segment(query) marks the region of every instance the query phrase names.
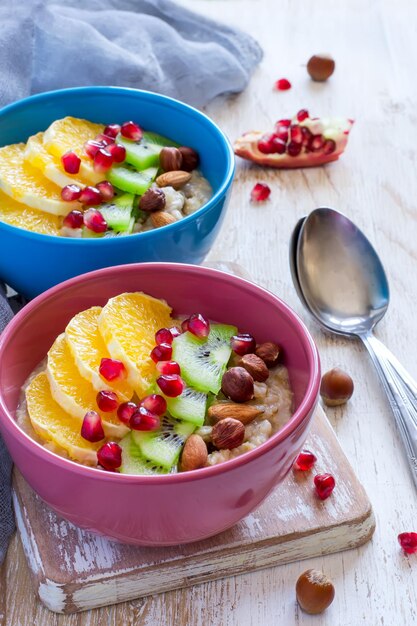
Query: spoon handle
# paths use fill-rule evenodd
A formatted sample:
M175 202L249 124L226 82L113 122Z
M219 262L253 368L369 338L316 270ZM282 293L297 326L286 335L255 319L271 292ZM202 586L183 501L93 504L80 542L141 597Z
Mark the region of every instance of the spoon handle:
M412 378L383 344L370 333L360 336L369 353L385 390L406 450L407 458L416 487L417 487L417 396L415 392L417 386Z

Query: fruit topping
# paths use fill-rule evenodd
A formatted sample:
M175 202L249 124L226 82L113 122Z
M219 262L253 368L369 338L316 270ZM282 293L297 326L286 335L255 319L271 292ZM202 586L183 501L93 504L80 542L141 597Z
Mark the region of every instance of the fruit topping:
M199 313L197 314L192 314L188 319L188 323L187 330L194 335L199 338L204 338L208 337L210 330L210 325L209 321L206 317Z
M169 328L160 328L155 334L155 340L157 344L166 343L171 344L173 340L173 336Z
M327 474L317 475L314 478L314 483L316 491L317 496L322 500L327 499L332 493L335 487L335 481L334 477L330 474L326 473Z
M254 202L262 202L268 199L270 195L271 191L270 187L267 184L258 182L256 183L251 192L251 200Z
M179 375L175 374L164 374L159 376L156 381L159 387L164 394L169 397L175 397L180 396L184 388L184 384L182 379Z
M139 208L143 211L148 212L159 211L165 208L166 201L166 197L164 193L161 189L155 188L151 188L144 193L140 199L139 204Z
M72 151L67 151L61 158L62 164L65 171L70 174L77 174L80 169L81 159L76 153Z
M81 430L81 436L88 441L93 442L98 442L105 438L105 434L104 432L100 415L97 412L92 410L86 413L83 420Z
M124 378L126 374L126 370L123 363L121 361L109 358L102 358L99 368L99 372L102 377L108 381L112 381L117 379Z
M221 385L222 393L233 401L239 403L246 402L252 399L254 395L254 379L248 371L242 367L237 366L229 369L225 372L222 378Z
M198 154L193 148L185 146L180 146L179 150L182 156L182 162L181 169L185 171L190 172L197 168L200 162L200 159Z
M132 121L127 121L121 125L120 131L122 136L133 141L138 141L142 138L143 132L141 128L136 124Z
M104 180L104 181L99 182L96 186L96 187L100 193L103 202L107 202L113 199L115 193L112 184L109 182Z
M161 343L154 347L150 355L153 361L156 363L159 361L170 361L172 356L172 345L169 343Z
M141 400L139 405L158 416L163 416L167 410L167 402L165 398L158 394L150 394Z
M66 215L63 220L63 226L74 229L81 228L84 222L84 217L82 212L77 210L73 210Z
M106 221L100 211L91 207L90 209L86 210L83 216L84 223L85 227L96 233L104 233L107 229L107 225Z
M256 342L252 335L245 333L240 333L232 337L230 342L232 350L237 354L241 356L249 353L253 353L256 347Z
M160 166L165 172L170 171L181 170L182 163L183 159L182 154L178 148L172 147L164 147L161 151L159 156L160 162Z
M310 569L301 574L296 583L296 595L298 603L303 610L309 614L318 614L323 612L333 601L335 594L334 586L330 579L322 572L314 569Z
M177 463L182 448L188 436L191 435L195 427L191 424L187 423L165 416L156 429L152 429L152 432L137 432L141 429L137 429L131 434L135 443L144 457L158 465L169 469Z
M289 90L292 86L289 80L285 78L281 78L276 81L274 86L276 90L282 91Z
M104 412L113 412L118 408L119 402L117 394L114 391L103 390L98 392L96 399L99 409Z
M81 188L74 184L70 184L62 188L61 193L61 198L66 201L68 202L72 202L78 200L79 200L81 193Z
M245 434L245 427L241 421L231 418L225 418L218 422L213 426L211 438L214 446L219 449L233 449L240 446L243 442Z
M307 70L311 78L315 81L321 82L326 80L333 74L335 67L335 61L330 55L322 54L317 55L313 55L309 60L307 64Z
M345 372L339 368L333 368L333 369L325 373L322 378L320 389L320 393L324 403L328 406L337 406L346 403L352 396L354 389L354 384L352 378Z
M318 458L310 451L306 449L302 449L294 463L294 469L302 471L308 471L312 469Z
M205 417L208 397L206 393L199 391L190 387L185 387L180 395L174 398L171 397L167 399L167 405L169 414L174 417L191 423L197 426L203 425Z
M109 151L105 148L100 148L96 153L94 157L94 162L93 167L96 172L105 172L109 170L113 164L113 158Z
M135 442L133 438L133 433L130 433L120 441L120 446L122 450L122 463L120 467L120 473L125 474L148 475L154 475L167 474L170 470L144 458Z
M151 167L145 170L139 171L125 163L123 165L119 164L115 165L108 171L107 176L108 180L116 187L122 190L135 195L143 195L152 184L158 171L156 167Z
M111 125L107 125L104 129L103 134L115 139L120 132L122 127L118 124L109 124Z
M181 468L181 471L190 471L204 467L207 463L208 455L207 445L201 436L197 434L191 434L186 441L182 451L180 464Z
M92 159L94 158L96 154L103 146L104 145L100 142L95 140L88 140L84 145L84 150L87 155Z
M87 186L82 190L78 199L81 204L89 206L96 205L100 204L102 200L100 191L96 188L91 186Z
M124 146L117 143L116 143L109 145L106 147L106 151L111 155L113 162L117 163L121 163L125 161L126 157L126 149Z
M132 430L145 431L150 431L157 430L160 426L160 420L159 416L140 405L139 407L132 415L129 422L129 425Z
M406 554L410 554L417 553L417 532L405 532L398 535L398 540L401 547Z
M180 375L181 373L181 369L178 363L174 361L160 361L156 364L156 368L160 374L176 374Z
M98 450L97 455L98 462L105 470L113 471L117 469L121 466L122 460L122 449L117 443L113 442L107 442Z
M119 405L117 409L117 415L121 422L129 426L130 419L134 413L138 410L138 406L134 402L128 401L130 402L125 402Z
M102 148L110 145L115 143L115 139L103 133L101 133L96 136L94 140L99 143Z

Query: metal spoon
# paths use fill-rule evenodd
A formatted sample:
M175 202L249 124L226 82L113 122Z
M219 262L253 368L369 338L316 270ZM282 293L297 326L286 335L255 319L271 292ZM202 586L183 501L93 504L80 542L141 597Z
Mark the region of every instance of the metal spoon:
M290 244L290 266L294 285L303 304L323 327L336 333L360 338L368 350L387 395L404 445L414 481L417 488L417 384L392 354L373 334L373 329L385 314L389 303L389 288L385 272L377 253L362 232L345 216L330 208L318 208L307 217L299 220L293 232Z

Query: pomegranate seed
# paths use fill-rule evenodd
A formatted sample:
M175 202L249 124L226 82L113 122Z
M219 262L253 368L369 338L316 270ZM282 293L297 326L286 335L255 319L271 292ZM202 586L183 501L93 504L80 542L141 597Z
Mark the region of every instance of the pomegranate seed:
M170 343L162 343L154 347L150 354L153 361L156 363L159 361L169 361L172 356L172 347Z
M121 361L108 358L102 358L99 368L99 372L102 377L109 381L115 380L120 378L124 378L126 374L126 370L124 365Z
M323 153L328 155L334 152L336 148L336 144L334 140L329 139L325 141L323 147Z
M274 149L273 152L276 153L281 154L285 153L286 147L286 143L284 140L277 138L279 137L275 137L272 141L272 145Z
M271 190L267 184L263 183L257 183L253 188L251 192L251 200L255 202L261 202L266 200L270 196Z
M298 144L302 144L303 138L301 127L297 125L294 125L290 127L290 138L292 142Z
M107 229L107 223L102 215L98 209L90 208L85 212L83 217L84 219L84 225L89 229L96 233L104 233Z
M297 117L296 115L298 121L301 122L308 118L309 117L309 113L308 110L304 109L302 109L297 113Z
M80 195L79 200L83 205L96 205L100 204L102 199L99 190L91 186L87 186L82 190Z
M278 90L287 90L291 88L291 83L285 78L281 78L275 82L275 88Z
M96 186L96 187L100 193L102 201L106 202L111 200L114 196L114 189L112 184L108 181L100 181Z
M284 142L288 141L288 127L279 125L278 124L275 128L275 136L280 140Z
M180 395L183 391L184 387L184 383L179 375L175 374L168 375L164 374L159 377L156 382L161 390L166 396L171 397L176 397Z
M150 431L157 430L160 426L160 420L158 416L145 408L146 407L141 406L132 416L129 423L130 427L134 430L143 431Z
M302 148L302 144L294 143L295 142L290 142L287 147L287 152L289 155L294 157L299 155L301 151Z
M188 331L188 322L189 322L188 318L181 323L181 328L183 333L184 332Z
M183 333L182 332L177 326L174 326L169 329L173 338L173 339Z
M310 451L306 449L303 449L298 456L294 464L294 468L301 471L308 471L312 469L318 458Z
M61 161L65 172L72 174L77 174L80 168L81 160L76 153L72 151L68 151L61 157Z
M161 361L156 364L156 368L160 374L176 374L180 375L181 373L180 367L178 363L174 361Z
M104 412L112 412L116 410L119 404L118 397L115 392L106 390L98 391L96 398L97 404L100 410Z
M164 415L167 410L167 403L165 399L161 395L157 394L151 394L142 399L139 404L140 407L144 407L148 411L158 416Z
M231 338L230 343L232 350L237 354L241 356L254 352L256 347L256 342L252 335L245 333L240 333Z
M194 335L199 338L204 338L208 337L210 330L210 323L208 319L204 316L199 313L197 314L192 314L188 321L188 331Z
M322 148L324 143L324 139L322 135L318 134L320 135L313 135L309 143L309 149L314 152L320 151Z
M106 147L106 151L110 153L112 157L114 162L119 163L125 161L126 157L126 151L125 147L119 144L115 143Z
M330 496L334 489L335 485L335 480L332 475L327 473L328 474L316 475L314 478L314 482L316 490L317 495L321 500L325 500Z
M105 438L105 434L102 425L101 417L97 412L92 410L86 413L83 419L81 430L81 436L85 439L90 442L96 442L100 441Z
M302 145L307 148L308 148L311 140L313 136L310 130L306 127L301 127L302 137L303 137L302 141Z
M417 553L417 532L405 532L398 535L398 540L401 546L405 553L410 554Z
M268 134L262 136L257 145L260 152L264 154L270 154L274 152L274 148L273 141L274 136L272 134Z
M136 124L132 121L129 121L122 124L121 129L121 134L125 137L134 141L139 141L142 137L143 133L141 128Z
M84 220L82 212L77 210L73 210L66 215L63 221L63 226L74 229L81 228Z
M113 442L107 442L98 450L97 455L98 461L101 466L105 469L111 471L116 469L120 467L122 462L122 449L117 443Z
M276 124L276 126L280 126L289 127L291 124L291 120L289 119L280 119Z
M70 201L68 202L74 201L79 199L81 194L81 188L74 184L70 184L62 188L61 193L61 198L65 201Z
M103 132L103 134L108 136L112 138L116 138L116 137L119 133L121 129L121 126L117 124L111 124L106 126Z
M127 425L128 425L132 416L138 409L138 405L133 402L125 402L120 404L117 410L117 415L120 421Z
M98 142L99 143L101 148L106 147L111 144L115 143L115 139L107 135L103 134L99 134L95 137L94 141Z
M109 170L113 164L113 158L111 154L104 148L100 148L96 154L94 160L93 167L95 171L100 172L105 172Z
M173 340L173 336L170 330L166 328L162 328L156 332L155 336L155 340L157 344L159 344L166 343L171 344Z
M99 149L103 147L102 144L97 141L92 140L88 140L84 145L84 150L87 155L91 158L93 159Z

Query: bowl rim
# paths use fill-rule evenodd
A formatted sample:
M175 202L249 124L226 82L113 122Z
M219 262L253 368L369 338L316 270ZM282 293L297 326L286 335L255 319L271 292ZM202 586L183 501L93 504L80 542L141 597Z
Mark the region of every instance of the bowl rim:
M53 287L39 295L22 308L8 324L0 336L0 368L3 348L18 330L20 323L28 317L33 310L69 287L108 274L121 272L134 273L144 267L148 269L163 269L183 270L192 274L204 274L217 280L241 284L246 289L260 294L280 309L295 325L302 339L310 371L306 392L298 408L287 423L264 443L254 449L227 461L211 466L185 472L160 475L134 475L100 471L96 468L83 465L54 453L33 439L23 431L7 408L0 387L0 422L6 421L9 427L17 436L21 443L37 455L44 456L49 462L90 478L94 477L110 481L114 480L129 483L145 484L149 483L165 485L186 482L218 475L226 471L232 471L257 459L295 432L317 404L320 381L320 361L317 347L308 329L298 315L278 296L248 280L217 269L188 264L156 262L120 265L96 270L72 278Z
M110 86L87 86L53 90L31 95L9 104L0 109L0 118L7 117L8 113L28 106L33 102L41 102L57 96L63 98L70 94L87 94L118 95L134 97L138 94L146 99L158 99L164 101L168 108L182 109L187 113L199 118L210 127L219 138L224 148L227 161L227 167L221 184L218 189L208 201L193 213L184 217L180 220L164 227L164 233L169 231L174 234L180 227L207 212L224 196L233 181L236 165L233 148L227 136L211 118L196 108L177 99L150 91L124 87ZM21 236L41 241L51 240L51 244L60 241L64 245L88 245L92 246L103 245L102 241L106 241L108 245L116 245L108 242L119 241L125 241L125 237L153 238L158 229L135 233L119 237L97 238L80 238L64 237L35 232L0 221L0 228L8 232L18 232Z

